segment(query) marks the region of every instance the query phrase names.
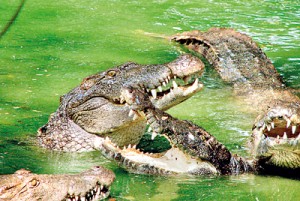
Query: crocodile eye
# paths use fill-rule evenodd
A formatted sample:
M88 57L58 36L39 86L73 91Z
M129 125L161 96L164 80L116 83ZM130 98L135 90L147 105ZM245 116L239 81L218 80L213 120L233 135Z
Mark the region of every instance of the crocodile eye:
M116 75L116 71L112 70L111 70L107 72L107 75L111 77L114 77Z
M30 182L31 187L30 185L31 188L35 187L39 185L39 181L35 179L32 179Z

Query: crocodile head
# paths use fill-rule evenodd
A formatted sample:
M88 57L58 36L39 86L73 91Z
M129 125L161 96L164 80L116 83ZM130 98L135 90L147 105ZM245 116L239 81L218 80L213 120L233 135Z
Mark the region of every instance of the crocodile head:
M72 200L76 201L85 200L94 201L107 198L110 192L110 187L115 178L115 176L113 172L97 165L91 169L76 175L42 175L34 174L29 171L22 169L17 171L13 174L9 175L0 175L0 200L22 201L41 200L56 200L67 201Z
M141 65L134 63L128 63L88 77L84 79L80 85L62 97L60 106L56 112L50 118L49 122L38 130L38 140L42 146L52 149L70 151L83 151L93 149L93 144L98 138L94 136L106 137L107 136L115 143L120 146L138 143L145 130L146 122L144 115L141 113L135 113L127 103L121 97L123 87L130 86L140 89L151 96L151 100L155 107L165 110L187 99L197 92L202 88L202 84L199 84L197 79L203 71L204 65L199 59L190 55L182 55L174 61L163 65Z
M286 169L300 169L300 147L299 143L300 137L300 104L296 102L290 103L286 103L281 101L275 106L269 109L265 114L258 117L253 127L250 145L250 149L255 156L264 163L263 166L266 165L271 167L274 169L276 167Z

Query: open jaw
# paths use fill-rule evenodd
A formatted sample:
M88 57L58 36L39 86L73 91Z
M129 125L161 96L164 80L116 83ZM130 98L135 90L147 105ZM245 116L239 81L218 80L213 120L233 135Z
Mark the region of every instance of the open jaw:
M293 110L289 108L277 107L273 109L270 109L268 113L255 124L252 133L251 144L250 144L252 152L257 158L265 158L267 162L271 165L279 167L290 168L294 169L296 168L300 168L300 150L299 152L300 144L300 117L297 110Z
M109 187L102 185L98 182L97 182L94 187L90 189L86 192L82 193L78 193L77 195L74 193L68 193L63 201L96 201L104 199L108 197L110 193L110 187Z
M164 110L166 110L179 103L182 102L193 95L197 92L201 90L203 88L203 84L199 83L198 79L199 75L200 74L197 74L193 75L187 76L183 78L178 78L175 76L170 77L170 76L164 79L165 80L159 84L162 84L155 87L156 88L148 89L144 89L148 94L153 105L157 108Z
M136 112L127 104L122 95L123 88L127 86L133 86L148 94L154 106L160 109L165 110L184 101L199 91L203 88L203 84L199 83L198 79L202 73L203 69L202 63L196 59L187 58L185 61L196 60L195 67L190 72L186 66L186 72L182 72L175 64L170 63L165 66L155 66L155 71L162 71L159 73L154 74L152 80L147 83L147 80L141 75L134 78L134 82L130 82L124 81L125 84L119 89L120 91L117 96L108 99L104 97L94 97L71 109L68 113L73 121L88 133L95 134L103 137L108 136L116 143L121 146L138 143L145 130L146 124L144 112ZM142 75L143 71L147 71L147 67L140 70Z
M146 126L145 115L141 112L135 112L125 101L121 93L120 97L113 102L102 97L95 97L87 101L80 105L70 113L73 121L88 133L104 136L108 136L116 143L120 146L128 145L129 143L134 144L138 143L142 134L143 134ZM203 84L198 81L198 77L202 74L198 72L194 74L180 78L173 74L169 74L167 77L155 82L158 85L152 85L152 88L147 88L144 84L143 86L139 85L138 88L148 94L153 105L158 108L165 110L187 99L199 91L203 88ZM92 105L96 107L87 109Z
M49 174L34 174L27 170L23 169L17 171L13 174L0 176L0 200L9 200L13 201L18 200L51 200L74 201L96 201L104 199L108 197L110 192L110 188L115 178L115 174L111 171L100 166L96 166L79 174L59 174L55 175Z
M111 184L114 182L115 176L113 172L100 166L96 166L84 172L83 172L77 176L77 175L74 176L70 175L70 181L66 187L66 189L64 189L63 181L66 180L63 175L61 180L57 179L62 183L61 191L67 191L67 194L65 196L64 201L96 201L104 199L108 197L110 193Z
M144 153L136 148L136 146L129 145L122 148L120 148L109 140L107 137L103 142L101 148L101 152L108 158L113 160L123 167L128 171L132 173L141 174L164 175L184 174L201 175L214 175L219 173L214 166L208 162L197 159L184 153L177 148L172 148L162 155L160 154Z
M127 104L122 95L124 88L130 86L149 94L155 107L165 110L187 99L197 92L201 90L203 86L198 80L204 69L204 64L200 59L191 55L183 54L173 61L165 64L151 65L141 65L130 62L97 74L89 76L82 81L81 85L75 88L61 98L61 104L57 111L52 115L47 124L42 127L38 130L39 143L43 146L52 149L68 151L69 150L83 151L95 148L85 140L87 135L93 135L103 137L108 136L115 143L120 146L131 144L137 144L143 136L146 126L146 118L142 112L135 112L130 105ZM79 139L84 141L87 146L83 146L73 147L72 142Z
M104 199L108 197L110 192L110 186L109 188L100 184L101 183L97 183L94 188L90 189L90 190L82 194L75 195L74 193L72 194L67 194L65 199L63 200L66 201L84 201L82 200L89 201L96 201Z

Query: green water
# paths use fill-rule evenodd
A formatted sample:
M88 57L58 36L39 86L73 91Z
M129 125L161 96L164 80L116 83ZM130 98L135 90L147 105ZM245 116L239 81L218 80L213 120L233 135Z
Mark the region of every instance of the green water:
M180 54L180 49L166 40L151 36L147 33L169 36L178 32L195 29L206 30L211 27L232 27L251 36L258 42L282 75L288 86L300 89L300 0L294 0L243 0L207 0L195 1L181 0L132 1L110 0L89 0L85 1L71 0L47 1L27 0L17 20L0 42L0 174L12 173L19 168L27 168L37 173L73 173L82 171L94 165L102 165L115 171L117 178L110 194L118 200L300 200L299 181L272 176L263 176L247 175L224 177L192 177L188 176L172 177L158 177L129 174L101 156L98 152L76 154L51 152L37 147L34 140L37 128L46 123L49 115L57 109L59 102L59 97L80 83L85 76L128 61L133 61L145 64L169 62ZM237 104L229 86L224 85L215 72L208 69L203 78L206 89L188 101L168 112L181 119L189 119L207 129L234 152L246 155L245 144L249 136L254 116L243 109L243 105ZM0 30L3 28L16 9L21 0L0 0Z

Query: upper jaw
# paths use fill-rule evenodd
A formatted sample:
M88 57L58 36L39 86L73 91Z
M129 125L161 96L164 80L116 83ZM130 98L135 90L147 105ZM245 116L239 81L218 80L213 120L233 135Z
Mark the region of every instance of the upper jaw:
M177 104L178 104L187 99L197 92L203 88L203 84L199 83L198 79L202 74L204 69L204 65L202 61L196 57L186 54L182 55L172 62L171 62L166 65L169 69L168 73L162 74L152 80L151 81L151 85L142 84L141 90L148 94L153 105L157 108L162 110L166 110Z
M151 89L148 93L148 94L153 105L157 108L162 110L166 110L170 108L175 105L176 105L192 96L194 94L199 91L203 88L203 84L198 82L198 78L199 77L195 76L196 78L189 85L187 80L185 83L187 84L180 85L180 81L181 79L176 78L176 76L172 77L174 78L167 79L168 82L165 86L164 82L161 86L159 86L155 89Z
M148 95L153 105L157 108L162 110L166 110L182 102L190 97L199 91L203 88L203 84L199 82L198 78L199 78L203 71L198 71L194 73L189 75L181 75L181 78L175 74L171 73L165 76L166 77L158 80L160 81L152 81L152 83L156 83L155 85L151 85L151 87L148 87L145 85L140 84L133 87L142 91ZM121 94L119 98L120 104L127 103L123 95L122 95L124 87L127 88L124 86L121 90Z

